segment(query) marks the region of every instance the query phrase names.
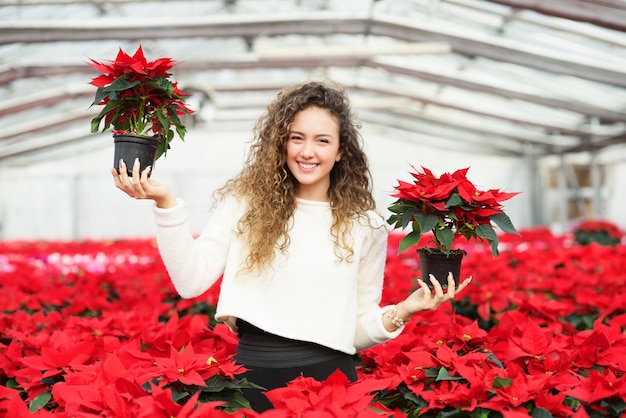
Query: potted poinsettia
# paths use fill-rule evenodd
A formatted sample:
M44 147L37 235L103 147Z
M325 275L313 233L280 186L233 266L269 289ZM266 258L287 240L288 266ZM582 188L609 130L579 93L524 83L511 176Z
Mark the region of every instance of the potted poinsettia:
M577 224L574 229L574 240L580 245L588 245L592 243L597 243L601 245L614 247L620 243L624 234L618 226L610 221L599 219L587 219L589 220L584 220Z
M102 73L88 84L98 87L92 105L103 106L99 114L91 120L91 133L98 133L102 124L102 132L112 128L115 145L114 166L119 170L118 162L122 158L130 169L135 158L139 158L142 169L153 164L156 159L165 154L176 134L184 141L186 130L179 116L194 113L185 103L185 97L190 96L179 90L177 82L171 81L169 72L176 63L170 58L160 58L154 61L146 61L141 44L132 56L120 49L115 60L100 62L90 59L89 65Z
M392 214L386 221L396 229L405 229L410 226L411 231L404 236L400 242L398 253L412 247L416 247L421 261L422 277L427 278L432 273L446 288L448 272L452 272L457 283L462 259L465 254L465 250L452 248L456 238L462 236L469 240L489 243L493 255L498 256L498 236L492 225L507 233L518 233L503 209L502 202L520 193L507 193L497 189L479 190L467 177L468 168L460 169L452 173L445 173L437 177L429 169L422 167L421 172L412 166L414 182L399 181L392 196L398 199L388 207ZM420 247L420 237L432 231L432 244Z

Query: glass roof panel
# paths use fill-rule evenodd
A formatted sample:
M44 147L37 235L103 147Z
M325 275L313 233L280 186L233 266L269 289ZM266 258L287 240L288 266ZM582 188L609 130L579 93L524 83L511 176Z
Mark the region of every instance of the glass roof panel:
M456 132L472 136L477 129L512 143L512 149L525 142L549 144L555 134L567 140L541 149L547 152L561 152L577 140L582 145L589 132L618 137L626 134L626 33L485 1L469 0L341 0L155 1L21 1L0 3L0 104L0 123L22 139L83 126L88 137L88 121L95 109L89 109L94 90L87 82L96 75L86 64L87 59L113 59L119 48L132 53L140 43L149 58L168 56L180 62L173 72L182 85L200 93L193 98L203 109L201 121L208 124L212 118L252 120L269 97L284 85L311 78L335 77L352 91L368 117L379 124L382 116L369 111L380 107L387 123L405 126L421 138L424 132L458 139ZM109 39L101 29L131 18L129 39ZM400 48L421 43L439 44L448 48L435 52L403 52ZM179 29L162 36L148 26L158 20L176 24ZM0 134L0 160L10 140ZM223 32L211 32L217 19L223 19ZM35 118L41 121L35 132L31 122ZM258 28L257 33L246 31L248 25ZM335 55L338 48L343 48L343 55ZM83 120L75 120L82 111Z

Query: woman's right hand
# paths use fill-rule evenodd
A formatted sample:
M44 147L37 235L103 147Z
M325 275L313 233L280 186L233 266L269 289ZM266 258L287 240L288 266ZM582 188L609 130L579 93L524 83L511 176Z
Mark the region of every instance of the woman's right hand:
M152 166L149 166L140 173L140 165L138 160L135 160L132 171L132 178L128 176L125 162L120 159L119 168L119 172L113 167L111 171L115 182L116 187L124 192L129 196L136 199L150 199L154 200L159 208L167 208L175 206L177 202L172 190L168 187L148 177Z

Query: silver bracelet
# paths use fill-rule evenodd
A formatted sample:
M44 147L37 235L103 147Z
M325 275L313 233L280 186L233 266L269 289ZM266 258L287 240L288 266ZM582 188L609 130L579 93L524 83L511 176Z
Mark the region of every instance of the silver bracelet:
M396 306L393 306L387 313L387 317L390 318L392 324L398 328L402 327L410 322L410 319L405 321L401 318L397 316L397 310Z

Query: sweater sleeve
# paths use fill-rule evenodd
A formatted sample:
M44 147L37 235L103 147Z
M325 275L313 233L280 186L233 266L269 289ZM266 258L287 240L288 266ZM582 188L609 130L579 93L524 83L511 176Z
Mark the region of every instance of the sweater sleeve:
M234 212L232 207L225 203L215 209L200 236L194 239L188 224L188 218L185 201L178 199L175 207L164 209L153 206L157 226L156 239L161 257L176 290L182 298L193 298L203 293L220 278L224 271L231 238Z
M354 345L357 350L365 349L377 344L387 341L400 335L404 327L400 328L393 332L387 331L384 326L382 316L390 307L380 307L382 296L387 249L388 232L382 222L377 222L373 219L374 227L368 228L369 232L365 241L362 256L360 260L359 269L357 304L357 324Z

